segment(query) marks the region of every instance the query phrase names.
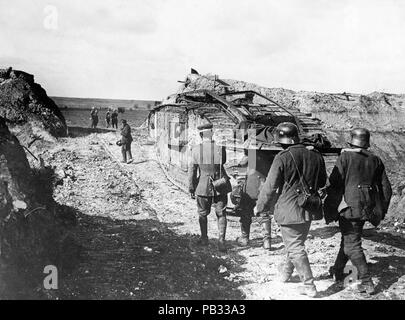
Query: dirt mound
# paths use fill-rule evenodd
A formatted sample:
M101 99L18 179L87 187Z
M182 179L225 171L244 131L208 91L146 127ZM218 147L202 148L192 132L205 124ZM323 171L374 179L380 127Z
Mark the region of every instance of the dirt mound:
M67 226L75 224L75 216L68 208L57 206L52 197L52 187L53 172L48 166L33 170L29 166L25 153L18 140L8 129L4 119L0 117L0 298L28 297L25 294L27 288L37 286L42 283L44 267L49 264L60 265L60 253L68 240L66 232Z
M59 109L52 99L48 97L45 90L38 84L34 80L34 76L24 72L15 70L9 69L0 69L0 116L6 119L11 131L16 134L19 140L23 145L27 145L34 139L41 139L50 141L54 140L54 137L65 136L67 131L65 120Z
M229 79L224 80L229 85L228 90L232 91L251 90L257 91L275 101L285 107L297 109L305 113L311 113L322 120L327 127L338 130L344 130L357 126L366 126L373 131L388 131L405 132L405 95L376 92L365 95L350 93L325 93L301 91L298 92L291 90L280 88L268 88L251 83ZM184 84L179 88L178 92L185 92L200 89L206 89L224 92L226 88L216 81L217 77L209 74L204 76L193 74L188 75ZM338 121L335 121L335 117L338 117Z

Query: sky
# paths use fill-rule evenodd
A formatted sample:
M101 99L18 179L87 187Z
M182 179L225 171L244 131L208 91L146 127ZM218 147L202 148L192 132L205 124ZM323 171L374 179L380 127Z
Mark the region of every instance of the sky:
M0 0L0 68L8 66L34 74L36 81L42 85L50 96L89 97L124 99L146 99L159 100L174 92L192 67L203 74L216 74L225 79L243 80L264 86L323 92L338 92L369 93L375 91L405 94L405 1L399 0L282 0L86 0L34 0Z

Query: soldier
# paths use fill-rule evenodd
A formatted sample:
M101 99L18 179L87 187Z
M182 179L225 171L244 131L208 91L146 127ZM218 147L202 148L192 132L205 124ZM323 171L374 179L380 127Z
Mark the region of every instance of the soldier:
M277 125L275 139L285 150L276 155L264 184L260 192L255 210L257 215L264 216L274 213L275 220L280 225L282 236L286 251L286 262L280 266L281 281L286 282L290 279L295 266L304 284L300 287L300 293L314 298L317 294L316 287L307 254L305 250L305 242L309 232L312 218L309 212L299 205L298 199L302 181L305 181L309 189L316 191L325 185L327 177L324 160L321 154L313 148L308 148L299 142L298 129L294 124L287 122Z
M386 174L384 165L380 158L373 154L368 149L370 145L370 132L366 129L358 128L351 131L350 149L343 149L329 178L328 196L325 202L325 216L327 223L332 220L338 220L342 238L339 252L334 265L330 270L337 282L344 281L344 268L349 259L357 269L360 283L358 287L358 291L373 294L375 290L368 268L365 256L363 252L361 239L364 223L368 220L377 226L384 217L389 205L392 193L391 186ZM338 205L340 213L338 213Z
M237 240L238 244L243 247L249 245L250 230L254 208L261 188L265 181L274 157L274 155L269 152L249 149L246 153L247 153L238 165L240 167L247 167L247 174L245 191L242 195L240 207L241 236ZM269 215L263 215L259 222L262 226L263 230L263 248L267 250L271 250L271 221Z
M218 147L213 139L212 124L205 124L198 126L199 133L202 139L202 143L193 147L191 157L191 162L189 168L189 191L193 200L197 195L197 204L201 234L198 245L208 246L207 225L207 217L210 213L212 204L214 206L217 217L218 231L218 249L222 252L226 252L225 238L227 222L226 216L227 194L230 190L230 182L223 165L226 161L226 152L225 147ZM222 178L226 181L226 186L223 191L218 191L214 188L213 183Z
M126 120L122 118L121 139L121 146L122 156L123 158L122 163L131 163L132 161L131 144L133 140L131 133L131 129ZM127 154L129 159L127 162Z
M91 114L91 120L92 120L91 124L91 128L96 128L98 123L98 110L94 107L92 107Z
M105 118L107 128L111 127L110 126L111 117L110 110L107 110Z
M118 128L118 112L114 109L111 115L112 128L114 128L114 126L117 130Z

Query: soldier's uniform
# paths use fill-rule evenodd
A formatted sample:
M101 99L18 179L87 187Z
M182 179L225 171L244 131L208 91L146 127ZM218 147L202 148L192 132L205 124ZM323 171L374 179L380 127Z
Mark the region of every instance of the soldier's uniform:
M314 280L305 248L305 242L310 229L311 219L305 210L297 204L297 199L298 195L296 191L300 184L300 177L294 162L294 159L302 177L313 190L317 190L325 185L327 177L324 160L321 154L314 149L309 149L301 144L295 144L276 155L269 172L266 181L261 190L257 203L257 214L262 214L266 212L273 214L276 221L280 226L283 240L286 251L286 261L283 267L283 271L285 278L282 280L287 282L292 273L295 266L304 284L304 290L310 289L316 296L316 289L314 284ZM293 154L293 159L290 152Z
M111 120L112 128L114 128L114 127L118 129L118 113L114 110L111 115Z
M97 108L96 110L94 106L91 111L91 118L92 122L91 124L91 128L96 128L98 124L98 113Z
M366 260L362 247L362 232L365 221L369 220L373 221L373 215L376 214L383 218L388 208L392 193L390 183L387 177L384 165L380 158L367 150L368 146L368 141L365 147L360 148L353 145L351 148L343 149L330 176L330 185L328 188L328 197L325 202L325 213L330 215L336 211L342 235L341 245L333 270L337 281L343 280L343 271L349 259L358 271L358 277L366 292L373 293L374 288L368 268ZM339 203L341 212L337 213Z
M131 144L133 140L131 133L131 129L130 127L125 120L122 120L123 126L121 129L121 146L122 158L123 158L122 162L127 163L131 162L132 161ZM127 162L127 155L129 159L128 162Z
M201 235L200 244L208 245L207 226L207 216L210 214L211 206L214 206L218 222L219 242L219 249L225 252L225 238L227 221L226 218L227 193L219 194L213 187L212 180L217 180L227 175L223 165L226 161L226 154L225 147L218 147L212 139L203 139L203 142L193 147L191 155L191 160L189 166L189 192L197 197L197 206ZM207 124L197 127L202 132L212 130L212 124Z
M105 118L106 122L106 125L108 129L110 127L111 115L109 111L107 111L106 114Z
M242 195L240 206L240 215L241 231L242 237L238 240L242 245L246 245L249 238L252 218L258 197L261 189L265 181L274 158L274 154L264 151L249 149L245 156L239 164L240 167L247 167L245 191ZM266 249L270 249L270 218L267 212L262 214L261 218L259 222L263 227L263 237L264 243L268 240L268 246L264 245Z

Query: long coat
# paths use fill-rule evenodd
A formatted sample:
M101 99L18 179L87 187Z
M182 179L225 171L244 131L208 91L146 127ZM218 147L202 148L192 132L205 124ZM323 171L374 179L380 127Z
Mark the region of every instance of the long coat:
M245 200L249 203L246 203L254 207L258 198L261 189L265 182L272 163L275 155L268 151L257 150L253 149L249 149L238 165L240 167L246 167L246 180L245 187L244 191L247 197Z
M329 178L330 184L328 188L328 196L325 202L325 213L336 216L338 207L343 198L345 204L344 207L351 210L342 210L343 216L348 219L355 219L368 220L368 214L366 206L377 206L383 218L388 209L392 193L391 185L386 174L384 165L380 158L368 150L359 148L349 148L343 150L336 163Z
M133 140L131 133L131 129L129 125L127 124L125 124L121 130L121 136L122 136L121 140L122 144L126 144L132 142Z
M265 182L260 192L257 203L257 214L268 212L274 215L276 222L280 225L301 224L306 222L305 215L305 210L297 204L298 193L295 191L300 188L300 180L298 172L290 152L293 154L297 166L303 178L310 188L317 190L326 184L327 175L324 160L320 152L312 148L308 148L301 144L297 144L292 146L276 155Z
M189 191L196 194L198 196L203 196L207 197L215 195L211 181L211 179L216 180L227 175L223 165L226 161L226 152L225 147L220 147L216 145L214 141L203 141L202 143L193 147L191 154L191 158L188 169L189 185Z
M257 200L261 189L264 184L272 163L274 158L273 154L269 152L257 150L248 150L248 166L247 171L246 192L251 199Z

